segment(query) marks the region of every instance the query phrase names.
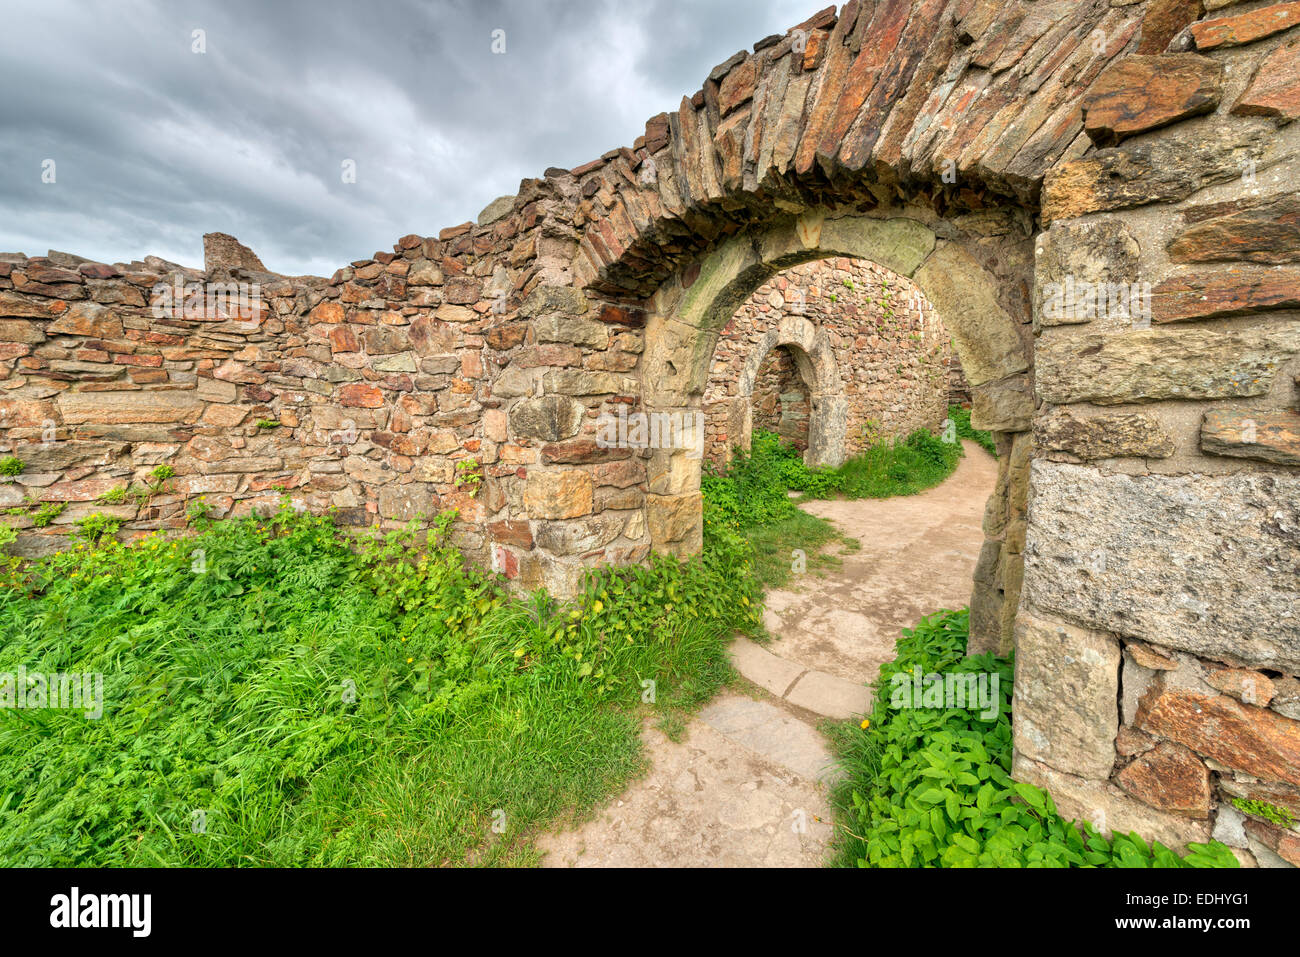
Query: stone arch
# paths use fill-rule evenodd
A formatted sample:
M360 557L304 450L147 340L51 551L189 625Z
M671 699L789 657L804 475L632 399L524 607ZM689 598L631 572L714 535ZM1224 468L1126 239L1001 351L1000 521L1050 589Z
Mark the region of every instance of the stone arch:
M956 343L959 357L973 387L1028 371L1031 364L1031 343L1023 328L1027 315L1015 320L1000 300L996 277L978 263L961 242L939 238L931 228L916 219L845 215L830 219L818 213L749 237L733 239L669 280L650 301L651 311L645 337L646 404L667 408L686 406L688 397L701 393L708 373L707 361L720 328L737 308L766 278L799 263L839 256L871 260L913 281L934 303Z
M749 435L753 410L750 405L757 376L764 360L775 349L783 347L790 349L803 381L810 389L811 411L808 429L809 446L804 460L810 465L839 465L843 459L846 419L843 386L836 359L827 334L805 318L787 316L777 327L768 331L747 358L738 379L738 398L743 400L744 435Z
M1205 840L1223 799L1197 798L1196 818L1162 805L1134 767L1120 727L1181 747L1227 766L1252 750L1226 755L1205 729L1216 712L1242 717L1233 702L1205 690L1204 675L1224 665L1300 676L1300 543L1288 532L1300 523L1295 381L1300 381L1300 248L1289 185L1300 175L1297 23L1217 5L1150 0L849 0L722 62L676 110L653 117L634 143L573 170L548 171L533 266L515 280L524 318L582 348L583 371L545 372L542 388L575 401L574 428L629 403L649 411L690 412L698 403L719 326L755 285L778 269L830 254L868 258L914 280L947 326L972 388L974 424L996 434L999 482L988 505L971 603L971 650L1016 650L1015 777L1048 787L1063 811L1176 845ZM699 461L661 448L638 460L593 463L576 439L528 464L522 509L507 497L497 548L524 522L537 526L571 516L587 528L603 507L631 515L608 547L527 554L536 569L642 558L650 546L681 555L700 548ZM1300 741L1300 713L1254 708L1246 734ZM1132 286L1143 307L1094 310L1093 291ZM507 355L497 383L522 396L531 373ZM1253 765L1239 770L1300 786L1293 774ZM1213 708L1188 705L1188 689L1200 687Z
M642 562L654 544L679 553L699 547L698 463L597 442L598 423L617 411L691 409L701 387L701 359L739 295L776 269L830 253L863 256L913 278L950 328L972 387L975 425L995 431L1000 462L971 604L973 650L1016 648L1015 777L1049 787L1062 811L1179 846L1209 838L1214 815L1232 810L1208 772L1299 788L1300 738L1300 429L1295 426L1300 359L1300 239L1293 185L1300 177L1300 23L1251 3L1161 0L849 0L724 61L674 111L652 117L636 141L571 170L553 169L438 236L412 235L325 278L268 276L257 259L214 247L208 280L265 283L264 322L188 329L154 316L141 289L204 276L158 259L109 265L67 256L0 256L0 438L42 467L45 501L91 503L158 455L174 453L180 497L133 519L132 532L177 524L187 494L211 492L235 510L274 505L276 486L348 524L403 523L439 508L459 508L458 544L521 586L574 595L591 565ZM1171 808L1132 752L1156 740L1142 764L1197 783ZM1141 318L1096 299L1096 291L1141 287ZM1228 690L1242 673L1277 697L1242 702ZM1286 837L1253 820L1248 855ZM0 505L23 504L22 483L8 484ZM50 422L74 437L47 448Z
M849 209L812 210L730 239L670 277L650 299L644 341L642 398L648 413L698 413L720 329L762 282L780 271L803 262L840 256L873 261L912 281L933 304L951 337L972 389L991 407L995 396L1011 416L986 423L1007 434L1007 446L1021 445L1026 459L1028 440L1009 437L1026 433L1033 410L1029 374L1033 359L1027 304L1013 317L1016 302L999 295L998 277L978 262L979 244L933 213L908 215L864 215ZM685 450L657 450L652 452L646 509L652 548L672 554L691 554L702 545L702 503L699 492L700 462ZM971 602L981 640L994 647L1009 640L1020 589L1013 587L1008 597L1005 581L985 573L975 581ZM834 465L843 448L844 395L825 391L820 399L821 441L838 434L838 444L810 448L809 460ZM992 527L981 566L1004 566L1005 529L1015 510L1009 496L994 497L986 525ZM1014 233L1000 238L1013 248L1030 242L1029 235ZM815 334L810 324L790 333ZM751 366L761 361L761 355L749 357Z

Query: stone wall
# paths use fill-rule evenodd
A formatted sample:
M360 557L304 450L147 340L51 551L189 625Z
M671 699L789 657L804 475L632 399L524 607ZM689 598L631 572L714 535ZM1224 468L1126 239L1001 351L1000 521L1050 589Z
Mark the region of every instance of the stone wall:
M715 462L725 462L736 444L747 448L750 435L746 409L778 410L781 380L764 381L765 364L750 387L745 381L744 368L763 353L766 334L791 320L804 320L827 339L839 384L834 393L843 396L846 420L841 457L852 456L868 445L906 435L919 428L939 429L946 416L950 347L948 337L934 309L911 281L871 262L841 257L798 265L762 283L720 331L702 404L707 417L706 454ZM753 413L752 426L775 430L779 415ZM791 365L790 346L780 347Z
M1178 29L1102 76L1082 103L1086 132L1099 148L1047 176L1037 250L1035 459L1031 468L1024 590L1017 630L1015 775L1048 788L1064 811L1178 846L1214 836L1235 848L1244 863L1300 865L1300 834L1232 803L1243 799L1300 811L1300 546L1299 283L1295 190L1300 138L1289 121L1297 116L1300 42L1282 23L1300 23L1300 4L1221 11L1198 23L1198 5L1151 4ZM1132 283L1147 286L1143 311L1107 287Z

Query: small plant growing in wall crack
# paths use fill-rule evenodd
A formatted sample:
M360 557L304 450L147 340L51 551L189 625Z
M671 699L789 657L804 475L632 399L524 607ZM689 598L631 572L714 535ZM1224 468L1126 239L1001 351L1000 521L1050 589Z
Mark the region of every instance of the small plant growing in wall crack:
M196 527L205 528L211 523L210 515L212 508L207 502L205 496L201 496L189 503L186 509L186 514L189 524Z
M97 502L101 504L114 505L121 504L125 502L128 492L128 486L122 486L110 490L97 498Z
M476 458L469 458L456 464L455 487L466 491L470 498L475 498L480 490L483 478L482 464Z
M1254 800L1239 798L1233 798L1231 802L1238 810L1248 815L1262 819L1282 827L1291 828L1296 824L1296 818L1288 809L1262 800Z
M164 464L156 467L150 472L150 478L145 480L145 484L149 491L150 495L158 493L163 487L166 481L175 475L175 471L172 466Z
M78 531L73 535L90 543L96 543L105 537L112 538L116 533L121 524L121 519L100 513L95 513L77 522Z
M0 475L10 477L14 477L22 473L26 469L26 464L21 459L11 455L0 458Z
M51 524L67 507L67 502L46 502L41 505L33 515L33 526L43 528Z
M260 420L256 422L256 427L261 430L268 430L281 427L282 423L275 420Z

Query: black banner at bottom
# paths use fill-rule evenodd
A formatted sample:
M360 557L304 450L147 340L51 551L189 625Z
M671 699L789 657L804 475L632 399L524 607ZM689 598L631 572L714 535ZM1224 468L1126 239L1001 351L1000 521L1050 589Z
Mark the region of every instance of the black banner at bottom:
M1197 934L1225 945L1260 930L1282 933L1291 927L1289 905L1299 886L1294 871L1145 870L1069 871L934 871L584 870L545 874L524 870L221 870L0 870L0 915L10 949L29 939L114 940L117 944L239 942L336 945L425 935L436 924L489 935L496 946L513 935L535 941L538 933L572 932L574 941L654 940L665 947L685 932L696 947L706 927L731 945L750 939L770 946L775 925L808 922L818 937L838 931L870 940L875 929L886 927L951 947L955 935L1065 931L1075 940Z

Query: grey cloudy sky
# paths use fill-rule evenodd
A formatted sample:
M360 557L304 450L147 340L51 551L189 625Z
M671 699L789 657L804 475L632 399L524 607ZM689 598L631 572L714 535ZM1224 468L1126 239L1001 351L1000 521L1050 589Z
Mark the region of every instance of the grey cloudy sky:
M202 233L229 232L254 249L272 271L325 275L412 232L427 235L474 217L487 203L550 166L573 167L636 139L648 118L698 89L711 67L768 34L784 32L826 4L811 0L378 0L370 2L257 2L253 0L118 0L110 2L5 3L0 59L0 251L44 254L50 247L110 263L156 255L188 265L202 265ZM505 30L506 53L492 53L493 30ZM356 183L342 183L342 162L355 160ZM206 53L193 52L193 30L205 30ZM43 162L54 159L55 183L42 182Z

